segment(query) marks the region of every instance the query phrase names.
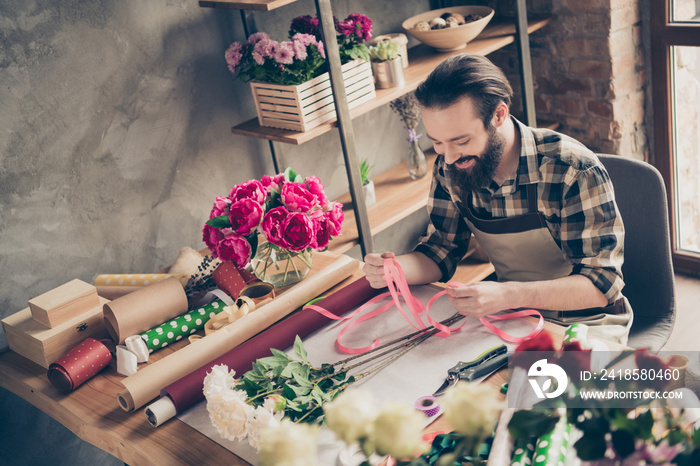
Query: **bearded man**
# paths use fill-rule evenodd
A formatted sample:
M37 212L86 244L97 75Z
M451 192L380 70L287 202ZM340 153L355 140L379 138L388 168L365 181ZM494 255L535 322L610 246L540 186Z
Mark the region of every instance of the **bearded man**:
M425 128L437 154L428 204L429 222L427 233L412 252L396 257L410 285L449 280L467 251L471 235L475 236L495 268L497 281L447 285L448 296L456 310L468 317L480 317L504 311L525 308L539 309L546 319L564 325L580 322L590 325L588 333L625 344L632 321L632 310L621 292L624 285L622 274L624 229L608 173L594 154L578 141L554 131L527 127L509 114L512 88L501 70L483 56L464 54L449 58L440 64L416 90ZM366 255L364 271L372 286L378 288L386 286L383 270L384 258L395 256L392 252Z

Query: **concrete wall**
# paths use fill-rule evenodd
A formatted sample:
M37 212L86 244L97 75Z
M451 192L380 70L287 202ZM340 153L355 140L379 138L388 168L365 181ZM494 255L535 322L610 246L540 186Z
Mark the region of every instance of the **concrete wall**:
M25 308L27 300L76 277L90 283L98 273L155 271L172 262L182 246L203 247L200 231L216 196L226 194L233 184L273 172L267 142L232 135L229 128L256 115L248 85L232 78L222 56L230 41L244 38L238 10L199 9L196 0L2 0L0 14L0 318ZM14 395L0 389L0 464L108 464L111 457L86 444ZM377 174L402 161L409 151L400 120L385 106L354 121L360 155L371 160ZM299 147L277 145L282 165L290 165L303 174L316 174L324 181L332 198L348 190L338 137L335 131ZM375 20L376 33L400 31L400 20L429 8L428 0L402 2L398 14L386 16L380 3L371 1L334 1L335 14L342 19L353 11L366 13ZM284 40L291 18L300 14L315 14L314 1L304 0L276 11L251 15L259 29ZM7 347L4 332L0 332L0 348ZM415 233L414 221L402 229ZM383 235L385 243L391 244L395 237Z

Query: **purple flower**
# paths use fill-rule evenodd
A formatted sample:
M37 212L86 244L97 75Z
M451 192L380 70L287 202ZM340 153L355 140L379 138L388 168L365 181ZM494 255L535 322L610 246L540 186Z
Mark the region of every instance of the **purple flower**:
M260 41L264 39L270 39L270 37L267 33L263 32L252 33L248 38L248 44L253 45L257 44Z
M310 15L303 15L293 19L290 26L290 37L296 33L308 34L317 35L319 27L319 22L318 18L311 17Z
M337 30L340 34L352 37L354 36L362 42L370 40L372 36L372 22L366 15L358 13L352 13L342 22L337 25Z
M274 55L274 59L280 64L284 64L288 65L293 63L294 59L294 50L291 41L286 41L279 44L279 46L276 50Z
M239 42L233 42L230 46L225 53L225 58L229 69L232 73L236 74L236 69L240 63L242 56L243 45Z

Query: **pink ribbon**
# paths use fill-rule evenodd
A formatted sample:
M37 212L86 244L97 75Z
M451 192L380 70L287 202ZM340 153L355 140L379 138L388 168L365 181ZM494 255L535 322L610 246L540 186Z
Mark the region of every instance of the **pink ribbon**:
M403 271L398 263L392 258L385 258L383 270L387 285L388 291L373 298L345 317L339 317L316 304L307 305L303 309L311 309L332 320L349 321L360 315L356 320L349 322L340 330L336 339L336 347L341 351L348 354L360 354L370 351L379 345L379 337L375 337L374 342L366 347L358 348L350 348L340 344L341 337L348 331L361 323L379 315L395 306L407 322L418 331L423 330L428 331L434 328L440 331L435 336L448 337L453 333L459 332L466 323L466 319L462 324L455 328L451 328L436 321L430 317L429 310L436 301L447 293L446 289L437 293L428 301L426 306L417 298L412 295ZM504 341L510 343L518 343L538 335L544 327L544 319L537 310L528 309L505 314L493 315L478 318L481 323ZM523 337L517 337L504 332L489 321L500 321L520 318L527 316L539 317L539 322L531 333ZM364 314L363 313L387 297L391 297L392 301L378 308ZM407 305L411 318L405 313L401 300ZM424 311L430 326L425 325L421 316ZM462 283L452 282L459 285Z

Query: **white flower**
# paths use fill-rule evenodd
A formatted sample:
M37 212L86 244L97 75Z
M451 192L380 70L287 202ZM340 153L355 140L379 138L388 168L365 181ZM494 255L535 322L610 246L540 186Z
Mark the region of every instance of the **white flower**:
M232 390L236 382L234 378L235 371L231 370L225 365L216 365L211 368L211 372L207 374L204 380L203 393L207 399L214 394Z
M504 402L497 391L485 384L473 384L465 382L458 382L452 389L448 390L444 397L443 404L446 420L455 431L472 438L483 439L491 434L500 412L504 407Z
M373 442L377 452L382 455L389 455L396 459L409 458L426 450L428 446L422 439L423 430L426 417L409 405L389 403L382 408L373 424Z
M280 412L276 414L262 406L257 406L253 412L253 415L248 417L246 428L248 435L247 439L250 445L254 448L259 449L262 432L269 427L274 427L279 425L284 413Z
M247 422L249 418L253 416L253 407L245 402L246 398L246 393L242 391L227 390L211 394L207 397L207 409L212 423L223 438L230 440L246 438L247 432Z
M323 408L325 416L325 421L329 428L334 431L339 438L349 445L357 442L361 439L371 436L372 423L377 415L377 409L376 404L370 392L358 389L349 389L332 401L324 404Z
M265 429L261 436L261 445L258 458L260 466L318 466L318 456L316 443L317 427L307 424L296 424L284 418L279 425Z

